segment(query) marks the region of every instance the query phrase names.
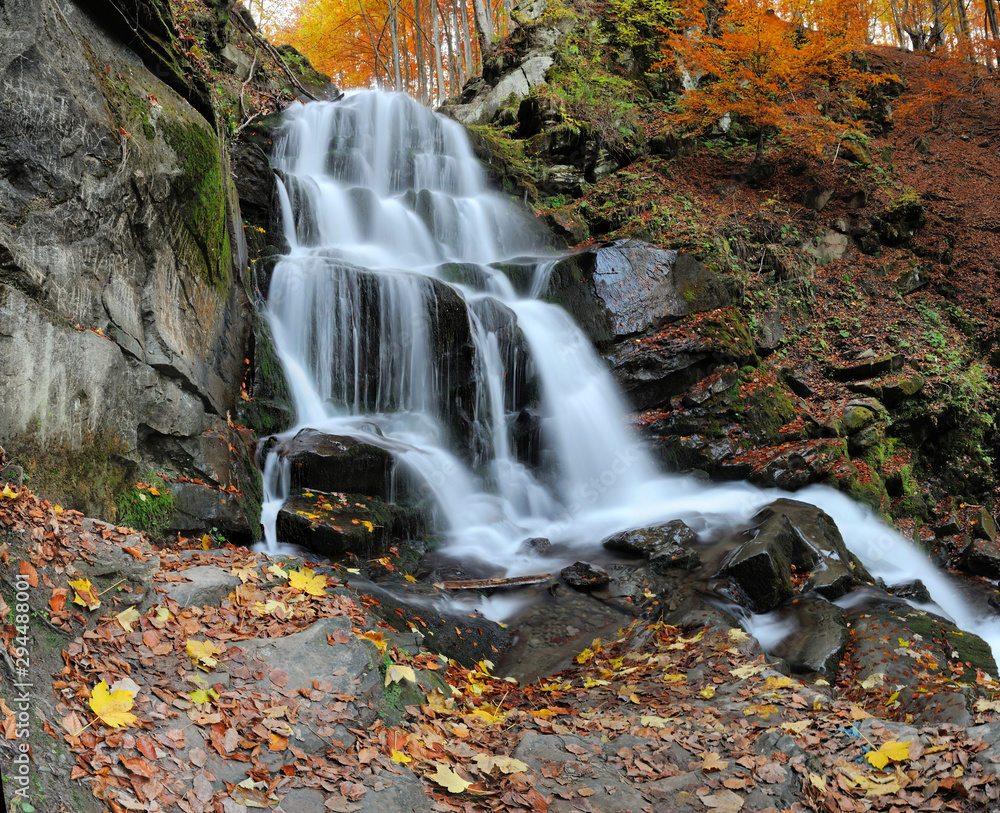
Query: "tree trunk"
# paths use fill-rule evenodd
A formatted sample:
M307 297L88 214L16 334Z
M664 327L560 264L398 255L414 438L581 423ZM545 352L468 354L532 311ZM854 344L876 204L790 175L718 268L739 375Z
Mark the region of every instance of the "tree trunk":
M437 83L434 97L435 105L440 104L447 95L444 90L444 84L445 76L442 63L441 42L441 34L439 20L439 11L436 1L432 3L430 10L432 20L433 42L436 75Z
M417 74L417 97L420 102L426 104L428 101L429 95L426 88L426 77L424 53L424 36L421 23L420 0L414 0L415 44L416 63L415 66Z
M905 43L897 0L889 0L891 13L893 21L898 48L905 48Z
M480 52L484 60L493 44L494 30L490 12L490 8L487 4L487 0L472 0L473 4L474 18L477 37L479 41Z
M391 49L392 78L393 90L401 90L402 86L401 66L400 61L399 26L398 13L398 0L390 0L389 28Z
M453 6L457 20L457 33L462 37L459 44L462 61L460 87L464 85L474 69L472 62L471 45L471 40L466 18L465 0L453 0Z

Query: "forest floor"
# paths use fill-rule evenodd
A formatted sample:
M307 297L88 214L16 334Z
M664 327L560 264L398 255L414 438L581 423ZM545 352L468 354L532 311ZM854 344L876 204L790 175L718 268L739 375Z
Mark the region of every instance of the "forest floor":
M7 529L0 551L0 576L7 587L20 577L31 585L34 709L31 744L45 796L32 809L52 811L96 809L72 795L88 790L111 811L239 811L248 806L297 813L418 810L459 811L748 811L985 810L1000 798L998 704L984 676L973 729L941 724L918 727L879 718L892 712L893 699L876 680L859 676L835 696L829 684L803 682L773 669L754 639L709 612L703 622L680 627L638 621L609 640L595 641L575 658L572 668L527 684L491 676L487 661L471 669L402 645L391 629L366 617L363 601L348 588L349 571L268 558L239 548L183 554L156 550L130 530L94 522L23 491L7 489L0 503L0 520ZM0 712L5 767L18 729L13 695L5 692ZM120 565L85 583L72 577L109 558ZM134 569L150 568L149 592L139 604ZM189 603L179 604L173 591L191 579L200 586ZM939 667L936 680L960 681L962 663ZM207 597L207 572L222 578L223 589ZM2 629L7 651L19 632L8 623ZM111 689L111 704L98 699L101 680ZM287 649L319 628L302 650Z

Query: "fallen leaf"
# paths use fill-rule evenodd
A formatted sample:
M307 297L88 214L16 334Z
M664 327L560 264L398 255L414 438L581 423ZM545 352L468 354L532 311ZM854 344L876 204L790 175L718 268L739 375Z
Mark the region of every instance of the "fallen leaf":
M723 813L735 813L743 808L744 802L744 798L725 788L714 793L701 797L702 803L707 807Z
M125 689L109 692L109 688L104 680L101 680L93 690L89 703L91 709L103 722L114 728L133 725L138 720L130 711L134 701L134 693Z
M756 665L748 665L730 670L730 674L740 679L744 679L756 675L765 670L766 666L758 664Z
M701 767L702 771L707 772L718 771L724 769L729 763L720 759L719 754L714 752L710 752L704 755Z
M185 649L186 653L191 659L194 666L209 671L213 669L218 663L217 655L221 655L222 651L216 644L210 641L200 641L193 639L187 640Z
M92 611L99 607L101 603L96 590L88 579L79 579L69 582L69 586L74 589L75 593L74 598L74 603L87 607L87 609Z
M410 667L393 663L386 669L385 684L387 687L391 683L399 682L405 680L413 683L417 682L414 670Z
M427 774L427 778L440 785L452 793L462 793L473 783L465 780L452 770L443 764L438 763L436 772L432 774Z
M884 743L877 749L864 754L866 759L873 767L881 771L890 760L895 761L901 761L909 759L909 749L910 741L901 742L893 740Z
M503 774L510 774L524 772L528 771L528 766L520 760L505 756L496 756L483 753L474 755L473 760L482 771L488 774L492 772L494 768L498 768Z
M309 568L304 567L301 571L289 571L288 573L290 586L294 589L299 590L308 594L319 597L327 595L325 588L327 581L327 577L323 574L316 574Z
M133 624L139 621L140 615L138 611L135 607L130 607L116 615L116 619L125 631L129 633L133 631Z

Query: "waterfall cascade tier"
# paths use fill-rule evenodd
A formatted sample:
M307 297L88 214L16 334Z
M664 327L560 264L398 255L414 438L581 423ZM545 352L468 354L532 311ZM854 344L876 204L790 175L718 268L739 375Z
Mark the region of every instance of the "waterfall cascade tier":
M555 255L547 253L531 219L488 188L461 126L400 95L363 92L336 102L293 106L275 156L290 252L276 266L266 303L275 340L293 394L297 425L389 446L410 478L436 505L435 519L449 555L492 562L514 576L556 565L540 562L525 540L546 537L564 561L572 561L616 531L681 518L705 539L744 524L777 494L742 484L704 486L693 479L659 474L645 450L625 429L625 408L611 378L582 330L559 308L541 299ZM956 589L912 545L842 494L818 486L796 494L831 514L849 546L873 574L891 583L922 578L943 611L993 644L1000 642L1000 628L973 617ZM273 458L267 461L265 520L270 545L275 545L274 517L288 491L288 472ZM538 422L537 440L524 444L515 431L525 415ZM530 269L515 288L503 268Z

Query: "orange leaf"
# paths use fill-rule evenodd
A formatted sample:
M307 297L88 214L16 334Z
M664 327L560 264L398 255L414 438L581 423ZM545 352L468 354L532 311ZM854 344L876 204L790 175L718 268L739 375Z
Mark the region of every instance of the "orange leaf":
M38 587L38 576L37 571L33 565L26 560L20 560L19 573L27 578L28 582L31 587Z

